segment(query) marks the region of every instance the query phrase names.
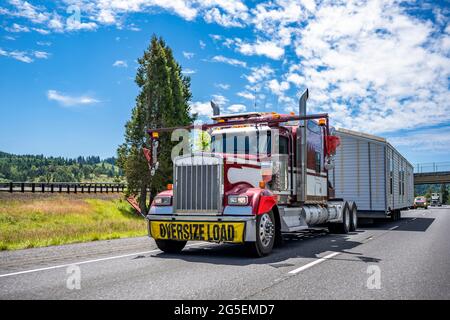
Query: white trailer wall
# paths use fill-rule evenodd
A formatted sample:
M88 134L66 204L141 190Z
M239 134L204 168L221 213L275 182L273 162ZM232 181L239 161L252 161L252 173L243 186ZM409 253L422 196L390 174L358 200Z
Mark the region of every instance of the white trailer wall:
M356 202L359 211L385 211L386 206L385 189L386 180L385 175L385 142L367 138L369 136L354 135L347 132L337 131L337 135L341 138L341 143L336 152L335 167L330 173L330 180L335 187L335 197Z
M388 164L387 168L388 178L387 190L388 204L388 209L397 209L409 207L413 206L414 195L413 166L397 151L388 143L387 150L387 156ZM391 185L391 175L392 177L392 188Z

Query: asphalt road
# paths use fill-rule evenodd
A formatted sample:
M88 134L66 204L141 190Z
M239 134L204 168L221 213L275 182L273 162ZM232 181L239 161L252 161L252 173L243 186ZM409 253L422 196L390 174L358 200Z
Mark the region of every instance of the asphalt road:
M165 254L158 250L152 240L147 238L123 239L8 252L0 252L0 299L450 299L450 208L403 211L401 220L396 222L382 222L358 228L357 232L347 235L330 235L323 231L318 231L290 237L281 248L277 248L270 256L262 258L248 258L240 246L203 243L192 243L179 255Z

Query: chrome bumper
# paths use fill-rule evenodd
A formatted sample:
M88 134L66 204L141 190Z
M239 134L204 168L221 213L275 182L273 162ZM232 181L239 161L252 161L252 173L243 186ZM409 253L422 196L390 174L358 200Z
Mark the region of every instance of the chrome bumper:
M219 216L181 215L171 215L163 214L165 215L147 214L148 224L148 231L150 237L150 221L172 221L176 222L183 221L190 222L188 221L202 222L200 221L209 222L245 222L244 241L248 242L252 242L256 241L256 216Z

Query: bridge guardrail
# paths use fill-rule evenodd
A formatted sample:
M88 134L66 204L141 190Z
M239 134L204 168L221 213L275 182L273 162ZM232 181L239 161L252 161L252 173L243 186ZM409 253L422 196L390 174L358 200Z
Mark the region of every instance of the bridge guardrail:
M126 185L119 183L79 183L57 182L53 183L25 182L11 182L7 183L0 183L0 192L11 192L9 193L19 192L23 193L27 192L38 193L36 192L45 193L108 193L113 193L124 192Z
M420 163L415 165L414 168L414 173L417 174L426 173L430 174L431 173L435 173L450 172L450 162L434 162L430 163Z

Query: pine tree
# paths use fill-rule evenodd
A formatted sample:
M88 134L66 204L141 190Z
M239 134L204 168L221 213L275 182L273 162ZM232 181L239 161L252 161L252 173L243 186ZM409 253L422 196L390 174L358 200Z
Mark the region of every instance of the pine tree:
M147 163L142 151L143 147L150 147L149 135L145 132L151 128L183 126L190 124L194 119L190 114L189 102L191 98L190 87L190 79L182 75L180 66L175 60L171 49L166 45L164 41L153 36L149 47L138 61L139 65L136 76L135 81L141 91L136 99L136 104L132 111L131 119L125 124L125 141L118 149L118 157L117 164L124 172L128 185L128 194L137 195L141 210L147 213L147 189L150 189L151 198L172 180L172 168L171 153L172 147L178 142L171 142L170 134L160 134L160 146L158 152L159 169L153 178L150 174Z

